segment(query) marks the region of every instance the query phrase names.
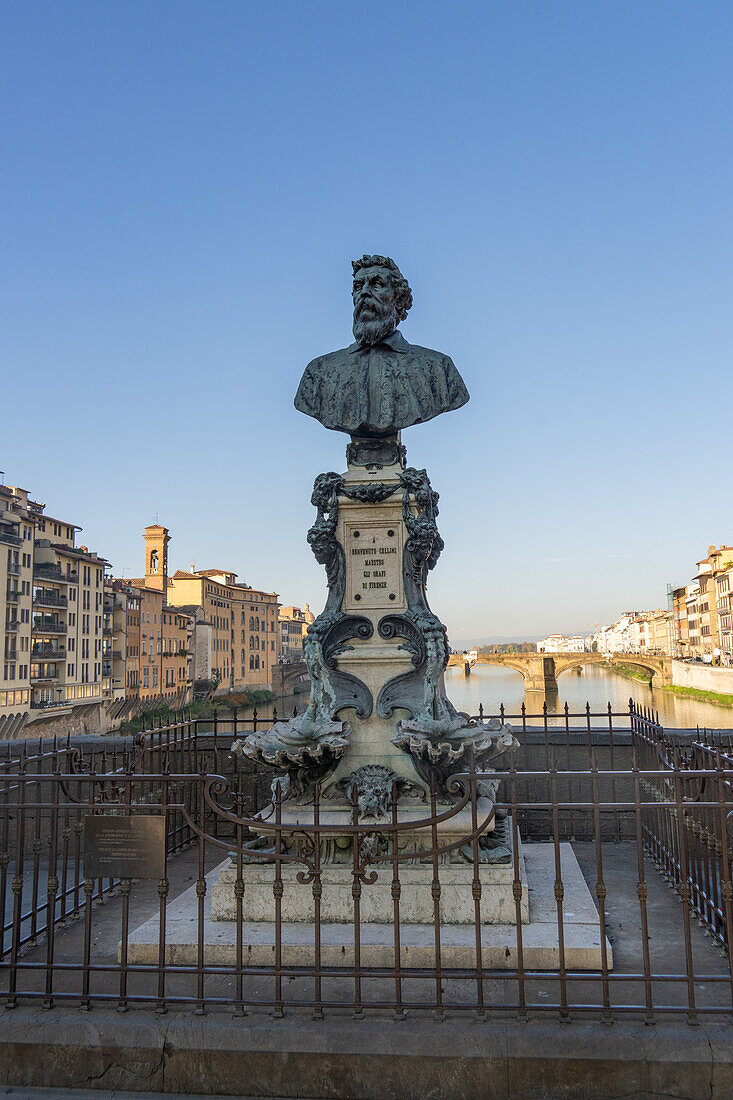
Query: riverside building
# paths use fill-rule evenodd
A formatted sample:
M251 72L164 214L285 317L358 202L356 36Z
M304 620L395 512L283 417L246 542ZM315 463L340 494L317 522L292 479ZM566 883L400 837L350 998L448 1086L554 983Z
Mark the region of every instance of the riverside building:
M307 603L304 610L294 606L285 606L280 608L279 617L280 639L280 658L285 662L299 661L303 659L304 644L308 626L314 621L314 617Z
M733 605L730 598L733 593L733 547L709 545L707 557L697 562L697 572L690 584L678 586L672 589L673 644L675 656L690 659L701 659L709 663L733 664Z
M109 562L84 546L76 546L77 524L47 515L44 504L32 499L26 489L0 485L0 624L3 659L0 683L0 717L4 735L15 735L27 719L48 709L100 703L111 690L111 677L105 677L103 658L104 574Z
M139 632L130 636L130 648L135 649L137 658L137 695L142 700L160 699L172 707L182 706L191 697L192 681L191 668L192 635L195 628L195 618L187 611L173 605L170 600L170 589L168 577L168 545L170 538L166 527L156 524L145 527L145 577L128 581L128 589L138 594Z
M213 568L198 570L192 565L190 569L168 573L168 545L170 537L166 527L155 525L145 528L146 577L144 583L146 589L165 594L166 613L160 607L140 609L152 615L178 613L187 619L192 636L186 644L187 656L195 654L197 666L189 672L189 678L200 678L205 667L218 680L221 690L271 688L272 674L280 653L279 604L277 593L255 589L237 581L237 574L232 571ZM141 626L141 672L144 686L145 666ZM152 666L148 675L152 684Z

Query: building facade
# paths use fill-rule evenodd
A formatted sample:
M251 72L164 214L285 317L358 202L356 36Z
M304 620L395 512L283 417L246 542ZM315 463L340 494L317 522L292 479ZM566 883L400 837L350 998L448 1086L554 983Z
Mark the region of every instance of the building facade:
M675 656L685 659L700 659L710 663L733 664L733 605L731 598L733 587L733 547L726 545L719 546L711 545L705 558L697 562L697 573L690 584L682 585L672 589L673 647Z
M0 486L0 577L3 662L0 684L0 717L7 717L15 711L30 714L54 707L64 707L103 701L111 691L111 678L104 675L104 579L108 561L75 542L79 525L48 515L43 504L31 499L27 491L18 487Z
M307 603L304 610L294 606L285 606L280 608L279 617L280 639L280 659L288 663L303 660L304 643L309 624L315 621Z
M194 617L186 610L171 605L169 598L168 567L168 545L170 537L166 528L157 524L146 527L143 537L145 544L145 576L127 581L127 587L137 598L137 609L139 613L139 628L132 633L127 645L136 650L137 695L142 700L159 699L172 707L181 706L190 699L192 690L192 637L195 625Z
M548 653L568 653L583 652L585 649L585 639L581 636L566 636L559 634L553 634L537 642L537 651Z
M168 599L175 606L202 607L204 619L211 625L211 658L212 672L220 681L220 688L230 690L268 688L272 685L272 670L277 663L280 651L280 636L278 620L279 604L277 594L265 592L237 582L237 574L226 570L212 569L176 571L169 580Z

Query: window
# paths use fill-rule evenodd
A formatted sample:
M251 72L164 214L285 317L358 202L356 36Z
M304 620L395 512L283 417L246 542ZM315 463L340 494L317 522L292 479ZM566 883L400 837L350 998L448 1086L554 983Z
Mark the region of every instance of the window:
M249 660L249 664L250 670L254 670L254 656L251 655Z

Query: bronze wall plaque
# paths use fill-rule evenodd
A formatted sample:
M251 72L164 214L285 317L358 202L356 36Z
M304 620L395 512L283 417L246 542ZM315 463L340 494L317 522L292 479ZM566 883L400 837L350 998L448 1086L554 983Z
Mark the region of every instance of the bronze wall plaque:
M165 873L165 816L131 815L127 816L86 816L84 824L84 868L86 878L112 877L117 878L162 878Z

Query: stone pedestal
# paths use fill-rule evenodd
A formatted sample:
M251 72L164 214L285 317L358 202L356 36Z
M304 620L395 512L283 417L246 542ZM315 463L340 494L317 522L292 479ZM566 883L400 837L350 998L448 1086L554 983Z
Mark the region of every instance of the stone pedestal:
M344 478L344 488L350 493L356 492L366 495L375 484L393 486L395 495L379 503L363 503L344 494L339 494L336 538L344 552L346 577L343 610L346 614L365 616L374 630L369 640L357 640L336 658L337 668L357 677L368 687L375 704L368 716L349 715L351 730L349 752L340 761L334 776L336 781L365 764L379 763L410 780L421 782L412 763L392 742L397 719L410 716L406 709L397 710L389 720L379 716L376 704L382 687L395 677L409 674L414 667L411 654L400 637L384 638L379 631L379 624L386 615L403 615L407 609L403 576L403 554L408 535L405 527L399 479L402 471L399 465L380 469L350 468Z
M528 970L557 970L560 959L554 880L554 848L552 844L530 844L524 849L529 905L529 922L521 925L524 967ZM568 971L599 970L601 966L601 940L598 913L570 844L560 844L564 900L564 935L565 965ZM195 884L167 906L166 963L195 966L198 958L197 894ZM237 924L235 920L211 920L220 877L230 865L229 860L207 876L208 890L205 899L204 962L213 965L235 965L237 957ZM503 923L489 923L484 916L489 910L491 887L481 890L481 932L482 960L485 970L515 969L518 965L517 926L513 914ZM271 966L276 955L273 893L265 920L242 923L241 943L245 967ZM402 967L435 967L433 912L424 923L405 923L401 912L400 963ZM362 966L391 968L395 964L394 929L391 917L389 923L365 921L360 925L360 957ZM354 962L353 910L347 921L320 924L321 966L352 966ZM313 967L315 931L312 921L297 919L281 923L282 963L286 966ZM476 966L476 929L471 924L441 924L441 950L443 966L469 968ZM157 914L129 936L128 959L131 965L157 965L160 925ZM300 905L310 906L311 887L300 885ZM606 949L609 968L613 968L613 951L607 940ZM361 900L366 905L371 886L364 886ZM430 879L420 889L430 898ZM388 868L381 875L389 878Z
M427 604L427 574L436 564L443 547L436 523L438 498L424 470L403 467L400 460L388 465L350 465L345 474L325 473L316 478L312 498L318 514L307 538L318 560L326 567L329 592L325 608L308 630L304 651L311 679L311 697L305 714L246 737L234 747L246 756L288 772L282 788L283 797L311 802L317 781L324 789L324 798L367 768L385 768L385 784L400 779L399 795L425 794L434 783L440 805L457 801L450 776L466 771L471 759L480 771L517 745L508 727L474 722L457 712L445 695L444 676L449 651L445 627Z
M426 827L399 834L399 853L419 851L424 854L399 861L398 867L400 887L400 920L408 924L428 923L433 920L431 829ZM346 831L327 846L322 845L322 872L321 921L329 923L344 923L353 919L354 905L352 890L354 879L351 840ZM469 847L465 853L458 847L438 855L438 877L440 884L440 918L442 924L471 924L475 923L474 876ZM510 923L517 918L513 891L514 865L510 827L508 833L509 860L500 865L479 864L478 879L481 885L482 919L485 923ZM273 918L275 867L273 863L245 862L242 869L243 896L242 909L244 921L267 921ZM394 916L391 861L387 858L365 865L366 875L376 872L376 881L362 888L360 915L361 922L391 924ZM283 922L314 921L315 911L312 891L297 880L298 873L304 871L304 864L283 862L281 866ZM216 922L236 919L235 884L237 880L236 860L232 859L221 865L218 880L213 883L211 917ZM440 849L459 843L472 833L470 808L465 808L448 821L440 822L436 829ZM529 905L524 857L520 843L518 863L522 891L520 906L523 924L529 921ZM320 816L321 826L349 826L347 811L324 811ZM425 817L425 809L401 811L400 825ZM303 826L313 829L312 807L301 812ZM298 829L298 814L285 810L288 828ZM484 819L492 804L481 798L478 821Z

